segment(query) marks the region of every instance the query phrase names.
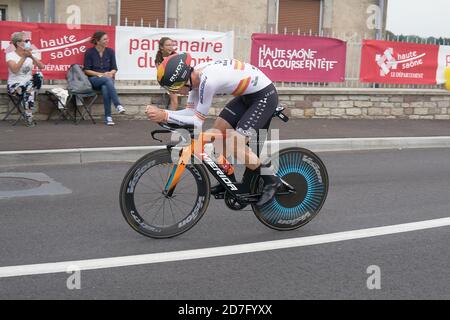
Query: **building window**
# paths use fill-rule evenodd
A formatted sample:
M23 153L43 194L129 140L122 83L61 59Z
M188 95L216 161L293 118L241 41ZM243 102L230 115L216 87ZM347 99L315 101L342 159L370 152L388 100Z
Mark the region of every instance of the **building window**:
M165 0L155 0L151 1L145 0L121 0L120 5L120 25L136 26L140 26L163 27L165 26Z
M7 8L3 6L0 6L0 21L6 21L7 19Z
M20 5L21 11L22 21L27 22L39 22L43 21L44 17L45 9L45 1L43 0L21 0Z
M278 32L281 34L287 33L288 34L298 34L299 31L302 34L310 34L308 33L317 34L320 30L320 12L321 0L279 0Z

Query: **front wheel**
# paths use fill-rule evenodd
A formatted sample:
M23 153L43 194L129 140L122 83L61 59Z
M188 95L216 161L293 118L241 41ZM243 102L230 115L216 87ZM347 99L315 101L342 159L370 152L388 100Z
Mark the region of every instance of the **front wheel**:
M177 184L174 192L169 195L164 192L165 185L172 168L171 154L166 148L147 154L136 162L129 170L125 176L120 189L120 205L123 216L129 225L136 231L145 236L156 238L167 238L177 236L193 227L201 218L208 207L210 195L210 181L205 169L200 165L188 164Z
M306 149L300 148L288 148L280 151L276 157L272 156L271 161L273 166L276 170L276 174L295 189L295 192L284 195L276 195L271 201L260 207L252 203L253 210L258 219L264 224L269 227L278 230L292 230L301 227L313 219L318 213L322 207L326 199L329 185L328 174L325 166L318 156ZM251 187L251 191L256 194L261 193L263 186L263 179L259 176L253 180ZM282 187L280 191L286 191L286 187Z

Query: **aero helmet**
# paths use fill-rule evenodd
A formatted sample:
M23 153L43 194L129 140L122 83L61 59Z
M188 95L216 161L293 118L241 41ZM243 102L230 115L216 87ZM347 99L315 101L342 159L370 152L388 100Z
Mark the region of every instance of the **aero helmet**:
M190 78L190 75L193 68L190 66L191 60L191 56L187 53L183 53L181 54L174 54L165 58L162 63L158 66L157 71L157 80L160 85L165 88L171 91L176 91L183 87Z

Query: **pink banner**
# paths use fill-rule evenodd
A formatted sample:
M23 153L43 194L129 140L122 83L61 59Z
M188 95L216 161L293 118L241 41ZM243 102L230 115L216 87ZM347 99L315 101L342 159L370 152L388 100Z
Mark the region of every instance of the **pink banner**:
M433 84L437 83L437 75L439 46L437 45L396 42L373 40L363 40L360 74L360 81L365 82L388 83L397 84Z
M88 25L72 26L64 24L36 23L29 23L5 21L0 23L0 38L1 42L0 61L0 79L6 80L8 76L8 72L5 58L5 54L11 50L15 50L14 46L10 44L11 34L18 31L23 31L30 37L32 45L33 53L46 65L42 71L45 79L65 79L67 71L71 64L83 64L84 59L84 55L87 49L93 46L90 42L91 37L95 31L101 30L107 33L109 37L109 42L108 47L115 49L115 27L100 25Z
M306 82L341 82L345 80L346 42L337 39L320 37L262 34L252 34L251 63L260 69L273 81Z

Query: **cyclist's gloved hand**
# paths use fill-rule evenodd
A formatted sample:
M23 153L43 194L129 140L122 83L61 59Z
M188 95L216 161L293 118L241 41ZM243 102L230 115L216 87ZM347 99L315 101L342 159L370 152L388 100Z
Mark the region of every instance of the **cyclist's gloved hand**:
M146 108L146 113L149 119L155 122L166 122L167 120L167 113L163 110L153 105L148 105Z

